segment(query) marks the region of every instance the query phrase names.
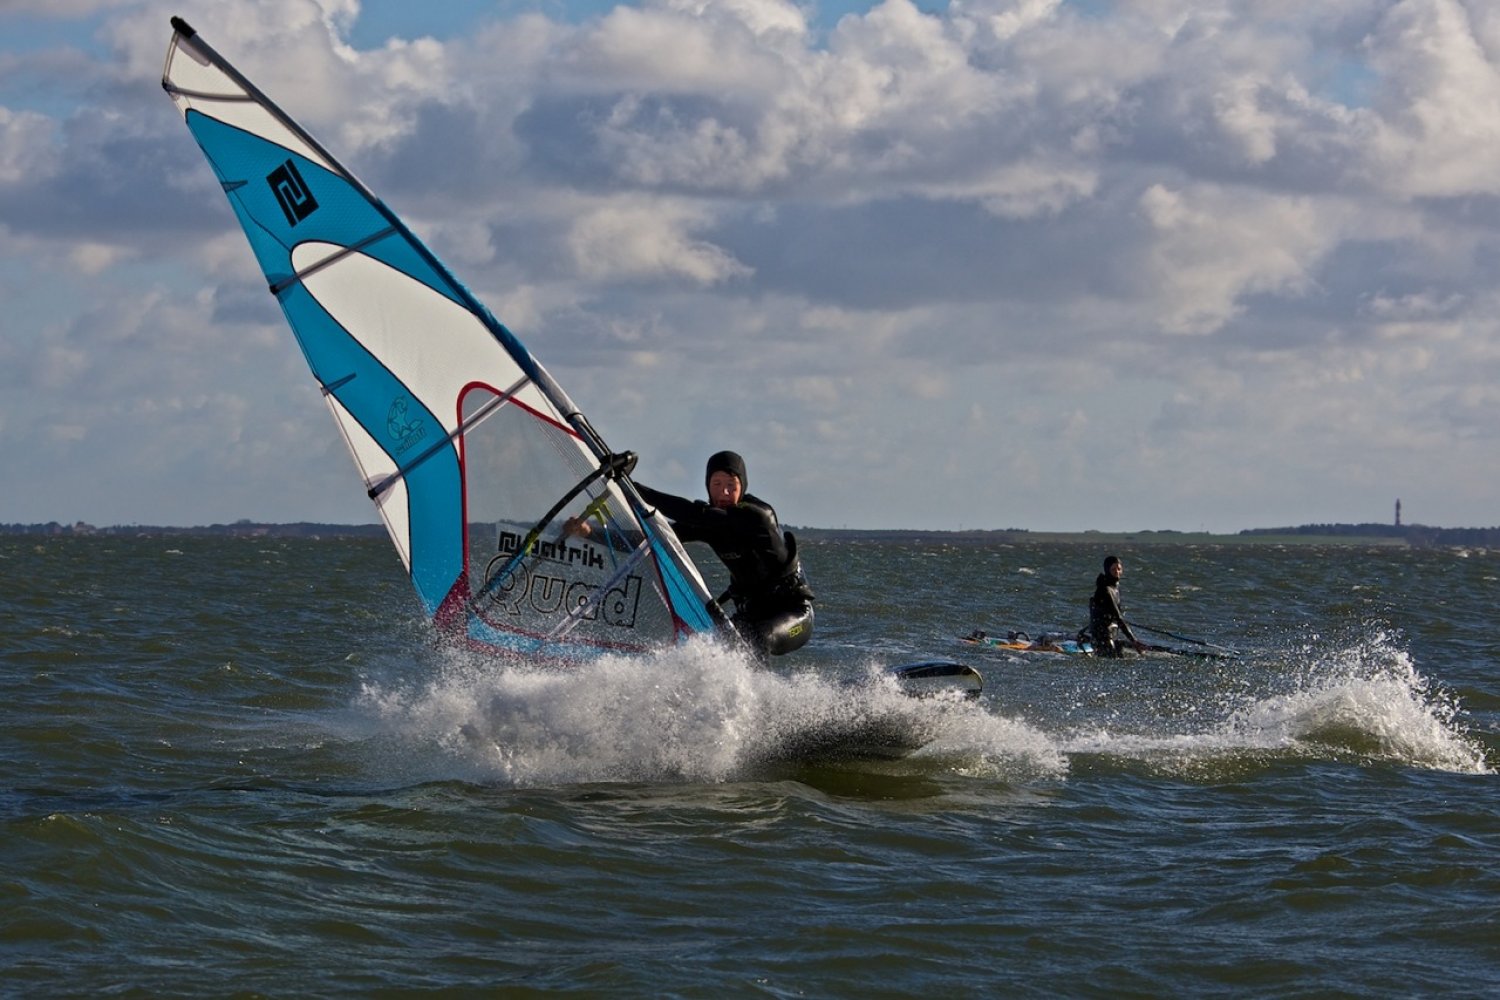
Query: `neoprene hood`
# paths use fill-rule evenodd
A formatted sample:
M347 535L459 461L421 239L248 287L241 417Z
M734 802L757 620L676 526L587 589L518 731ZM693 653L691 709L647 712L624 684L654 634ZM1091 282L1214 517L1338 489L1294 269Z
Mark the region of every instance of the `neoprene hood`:
M742 493L748 493L748 479L743 458L734 451L720 451L711 456L708 460L705 475L705 489L709 480L715 472L727 472L734 475L738 478Z

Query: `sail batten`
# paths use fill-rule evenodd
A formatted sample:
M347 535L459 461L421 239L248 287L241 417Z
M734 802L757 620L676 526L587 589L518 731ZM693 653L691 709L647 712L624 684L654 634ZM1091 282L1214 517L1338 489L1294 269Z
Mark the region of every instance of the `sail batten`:
M169 86L165 88L170 95L202 102L243 103L254 103L254 98L243 94L215 94L174 86Z
M349 255L359 252L381 240L397 234L395 227L389 227L348 246L335 249L325 257L307 264L304 268L284 279L271 285L270 290L273 295L278 295L284 290L294 284L303 281L308 277L327 267L334 265Z
M479 645L529 657L574 660L611 652L640 652L726 626L699 574L664 520L647 507L586 417L521 342L488 311L395 214L312 137L186 25L175 19L162 83L212 166L309 366L360 477L429 617L445 631ZM562 538L559 529L566 518L588 514L602 529L588 540Z

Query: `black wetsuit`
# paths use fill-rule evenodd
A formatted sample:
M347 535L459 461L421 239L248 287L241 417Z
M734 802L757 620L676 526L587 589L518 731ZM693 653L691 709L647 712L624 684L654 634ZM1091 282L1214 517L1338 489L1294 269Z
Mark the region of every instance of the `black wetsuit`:
M1118 657L1122 655L1121 643L1115 635L1116 629L1132 642L1136 642L1136 638L1124 618L1120 602L1118 582L1105 573L1100 573L1096 578L1095 589L1089 601L1090 624L1089 629L1095 655L1106 657Z
M737 630L760 655L778 655L798 649L810 638L813 622L812 593L801 570L792 534L781 529L773 507L748 493L733 507L716 508L703 501L685 499L635 483L643 499L667 516L680 539L707 543L731 573L727 596L736 603L732 620Z

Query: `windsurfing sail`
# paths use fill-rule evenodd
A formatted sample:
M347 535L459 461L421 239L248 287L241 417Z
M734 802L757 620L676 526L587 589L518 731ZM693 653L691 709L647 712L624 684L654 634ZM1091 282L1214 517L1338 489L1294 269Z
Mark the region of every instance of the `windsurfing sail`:
M699 633L727 630L725 618L667 522L644 502L627 476L632 462L614 455L551 376L382 201L179 18L175 18L162 81L223 187L429 617L445 632L484 646L536 658L576 660L611 651L642 652ZM588 518L593 529L587 540L561 537L568 517Z

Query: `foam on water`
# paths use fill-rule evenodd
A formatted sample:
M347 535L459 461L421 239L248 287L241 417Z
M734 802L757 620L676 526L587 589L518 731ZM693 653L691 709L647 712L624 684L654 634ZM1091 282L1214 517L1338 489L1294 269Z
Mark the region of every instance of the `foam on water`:
M1437 690L1417 670L1408 651L1398 648L1393 636L1379 631L1362 642L1313 658L1299 686L1290 692L1264 698L1235 712L1226 725L1225 734L1262 745L1316 745L1369 757L1433 769L1473 773L1491 773L1482 749L1460 724L1461 708L1450 693Z
M1330 645L1325 639L1293 653L1266 657L1253 668L1264 672L1262 689L1225 699L1224 694L1203 694L1204 704L1217 703L1220 721L1186 731L1171 731L1170 723L1146 732L1124 733L1100 727L1069 735L1064 742L1068 752L1198 760L1245 751L1283 751L1330 758L1357 758L1460 773L1491 774L1483 746L1467 732L1461 707L1452 693L1437 689L1417 670L1409 653L1388 633L1377 631L1358 642Z
M1308 644L1222 664L1183 668L1187 686L1144 691L1127 682L1108 694L1108 703L1129 710L1061 729L1008 707L1007 691L993 683L981 702L910 698L879 666L848 656L835 669L762 668L712 641L692 642L644 659L611 657L569 668L528 667L477 656L446 654L397 680L368 681L359 699L358 711L402 746L406 765L428 775L526 787L593 782L719 782L756 778L768 764L799 761L805 749L871 730L910 732L930 741L898 766L1020 781L1055 779L1067 775L1073 754L1095 754L1189 768L1250 753L1380 762L1461 773L1492 774L1483 745L1468 733L1458 700L1423 677L1396 636L1376 631L1355 642L1314 637Z
M994 716L979 704L948 697L912 698L874 665L850 677L759 668L721 645L699 640L644 659L610 657L569 668L528 667L468 656L450 656L423 681L410 684L367 683L360 701L408 744L433 746L461 765L466 777L520 786L607 781L676 781L719 782L746 777L768 763L797 761L802 747L875 728L917 734L931 742L906 760L963 758L965 765L1019 777L1061 773L1067 763L1051 740L1026 724Z

